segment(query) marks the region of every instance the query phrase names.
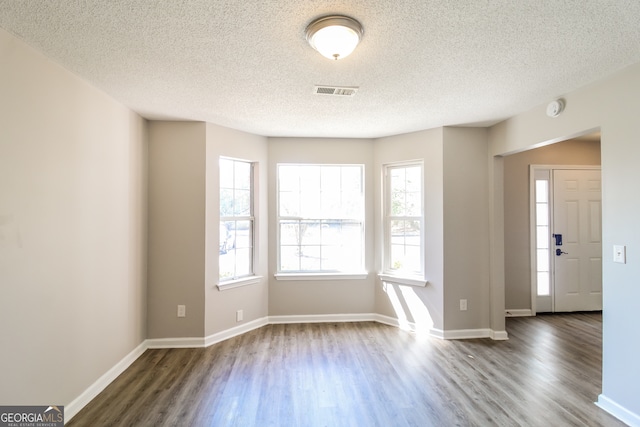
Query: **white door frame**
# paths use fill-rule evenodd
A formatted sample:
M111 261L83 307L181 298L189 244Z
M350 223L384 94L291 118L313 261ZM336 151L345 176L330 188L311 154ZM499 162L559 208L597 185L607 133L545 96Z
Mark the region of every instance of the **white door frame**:
M530 258L531 280L531 315L535 316L537 312L537 258L536 235L536 221L535 178L537 171L549 171L549 206L550 216L549 220L550 230L553 230L553 214L554 210L553 201L553 170L601 170L601 165L530 165L529 177L530 215L529 219L530 231ZM552 308L554 305L555 281L554 275L550 276L550 291L552 303ZM551 248L551 236L549 236L549 248Z

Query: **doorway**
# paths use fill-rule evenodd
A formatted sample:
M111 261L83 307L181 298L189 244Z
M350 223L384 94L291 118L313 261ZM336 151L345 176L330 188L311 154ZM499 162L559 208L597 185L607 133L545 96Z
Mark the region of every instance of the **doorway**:
M531 235L532 307L533 315L537 312L557 312L594 311L602 309L602 280L601 177L600 168L595 166L532 166L530 167L531 211L530 219Z
M594 131L562 141L548 144L502 157L501 174L503 178L502 190L503 195L504 231L503 239L504 243L504 301L505 315L509 317L536 315L537 310L537 293L534 284L537 279L533 274L537 272L535 262L532 268L533 248L532 242L535 237L531 227L531 165L546 165L549 169L570 165L592 166L598 168L601 164L600 132ZM549 230L549 235L556 232Z

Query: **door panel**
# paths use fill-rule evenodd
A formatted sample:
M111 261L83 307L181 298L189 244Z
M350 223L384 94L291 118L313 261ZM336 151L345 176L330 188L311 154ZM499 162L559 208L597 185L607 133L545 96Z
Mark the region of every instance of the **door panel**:
M600 170L553 170L553 228L555 234L562 234L562 245L557 245L552 239L554 254L553 258L554 276L554 312L602 310L601 205ZM559 248L559 255L555 255Z

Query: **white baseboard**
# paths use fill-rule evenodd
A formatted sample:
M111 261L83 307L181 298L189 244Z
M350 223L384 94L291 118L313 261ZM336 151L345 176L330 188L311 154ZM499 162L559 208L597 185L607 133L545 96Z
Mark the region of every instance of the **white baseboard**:
M380 323L399 328L403 330L407 330L412 332L416 332L417 328L415 323L404 320L402 320L388 316L377 314L373 314L372 320Z
M434 328L430 325L420 325L413 322L404 321L384 315L374 314L374 321L396 327L416 333L426 333L434 338L443 339L462 339L485 338L490 338L494 340L507 340L508 336L506 331L496 331L489 329L445 330Z
M269 322L267 317L263 317L237 326L208 336L204 340L204 347L207 347L225 340L248 332L261 327L266 326Z
M64 414L65 422L70 420L85 406L102 391L123 372L139 357L145 352L147 348L146 341L144 341L91 385L79 396L75 398L72 402L64 406Z
M598 397L598 401L594 403L599 407L625 423L631 427L640 427L640 415L634 413L623 407L612 400L608 398L605 395L601 394Z
M487 338L492 338L492 331L489 329L474 329L452 330L448 330L432 329L432 336L443 339L464 339Z
M491 330L491 333L490 338L494 340L508 340L508 333L505 331L501 331Z
M402 319L399 319L387 316L378 314L373 314L373 321L395 327L418 334L423 334L432 335L432 324L427 325L417 324L417 323Z
M508 309L506 310L505 311L505 317L529 317L533 316L532 310L530 309Z
M205 338L199 337L180 337L178 338L162 338L150 339L146 340L147 348L152 349L177 348L201 348L205 346Z
M273 324L309 323L327 323L338 322L342 323L351 322L370 321L374 321L374 314L370 313L357 313L355 314L337 314L315 315L294 315L272 316L268 316L268 323Z

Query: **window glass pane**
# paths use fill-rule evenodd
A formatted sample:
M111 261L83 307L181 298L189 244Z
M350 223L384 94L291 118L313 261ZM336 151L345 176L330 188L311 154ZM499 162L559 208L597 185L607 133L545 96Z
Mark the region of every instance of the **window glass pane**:
M233 189L220 189L220 216L232 216L234 208L234 194Z
M550 277L548 272L537 272L537 296L546 296L550 295L550 282L549 277Z
M278 196L279 238L280 262L279 271L327 271L358 270L362 268L363 236L362 220L364 211L364 196L362 190L362 166L324 165L278 165L279 180ZM290 180L299 182L299 187L284 184L284 176ZM357 261L346 265L345 259ZM290 221L285 217L297 217ZM350 252L356 252L355 256Z
M537 229L536 242L537 248L548 248L549 246L549 227L547 226L538 226Z
M300 248L297 246L288 246L280 245L280 271L300 271Z
M391 227L390 232L391 236L391 243L397 245L403 245L405 241L405 221L397 220L393 220L395 221L391 221Z
M320 246L318 245L316 246L302 246L301 249L300 262L301 270L305 271L321 271L321 265Z
M220 171L220 188L234 188L234 161L227 159L220 159L219 163Z
M285 192L289 191L298 192L299 190L299 176L298 172L299 168L298 166L290 166L280 165L278 169L278 187L281 192Z
M389 173L390 179L390 191L393 193L400 192L404 192L406 188L405 187L406 182L405 177L406 175L405 168L392 168Z
M421 274L423 269L422 250L423 239L421 227L423 211L422 202L422 165L413 164L405 166L393 166L387 167L384 176L387 181L384 195L387 208L386 226L388 231L384 262L385 268L397 272L406 272L410 274Z
M250 216L251 198L251 191L242 189L236 189L234 195L234 210L233 214L236 216Z
M284 221L280 223L280 245L300 245L299 223L296 221Z
M281 192L279 195L279 211L281 216L300 216L300 212L299 207L300 206L299 193L297 192Z
M341 208L338 214L337 218L359 219L364 217L364 213L363 194L362 192L347 191L342 193Z
M420 221L405 221L405 244L410 245L421 247L421 238Z
M359 246L356 250L347 250L342 252L342 257L340 258L342 261L342 270L348 270L351 266L356 265L362 265L362 250Z
M421 216L421 193L417 192L411 192L406 194L406 207L405 211L407 216Z
M420 251L420 247L411 245L410 246L406 246L405 251L405 256L404 260L405 264L403 270L410 272L419 272L421 269Z
M345 247L354 249L361 247L362 243L361 241L362 233L362 225L358 222L346 221L336 225L336 231L339 231L344 238L342 241Z
M300 193L308 195L313 194L314 198L318 198L321 189L320 184L320 168L316 166L308 166L303 168L302 167L298 169L300 174L299 183L300 181Z
M391 216L405 216L406 212L406 208L405 193L401 192L391 192Z
M341 222L336 220L337 221L322 221L322 241L323 245L334 247L339 247L345 239L350 239L344 232L342 227Z
M306 185L302 184L299 196L300 198L300 216L307 218L317 218L322 215L321 208L321 198L319 186L315 187L314 185Z
M343 254L342 248L338 246L321 246L322 252L322 270L328 270L339 271L343 269L344 265L343 258L342 260Z
M234 231L235 235L235 244L236 248L251 248L253 245L252 227L251 225L252 221L236 221L236 227Z
M321 169L321 187L324 192L335 192L336 189L341 188L341 170L339 166L326 166Z
M535 193L536 202L542 202L547 203L549 199L548 192L548 181L546 180L536 180L535 183L536 195Z
M421 168L417 166L413 167L406 167L406 191L411 192L416 192L421 193L422 183Z
M233 259L228 256L221 256L219 266L219 279L221 280L230 279L234 277L234 264Z
M234 162L235 176L234 186L236 189L249 190L251 187L251 164L246 162L241 162L237 161Z
M251 270L252 248L246 248L242 249L238 248L236 251L236 277L241 277L250 275L252 271Z
M537 205L536 203L536 224L539 225L549 225L548 210L548 205L546 204L542 204L538 203Z
M330 190L331 187L324 187L323 185L323 189L320 196L321 210L319 217L326 218L339 218L341 211L341 203L340 194L336 194L335 190L333 191Z
M549 217L549 180L535 180L536 219L536 230L537 264L536 268L537 272L536 276L537 280L537 296L550 296L550 259L549 242L550 238Z
M549 250L547 249L538 249L537 252L537 270L538 272L543 271L549 271Z
M247 220L246 217L252 217L252 163L244 161L220 158L220 214L225 220L220 222L219 233L219 280L228 280L253 275L253 224L253 219Z
M321 244L322 240L322 229L320 221L301 221L299 227L302 245L317 245Z
M361 166L340 166L341 174L341 189L346 192L349 192L358 194L362 194L363 190L363 174Z
M390 268L393 270L403 270L406 268L405 255L405 245L400 245L392 244L391 247L391 260L390 258L391 263Z
M230 240L232 236L227 226L227 222L220 222L219 231L220 253L226 253L230 246Z

